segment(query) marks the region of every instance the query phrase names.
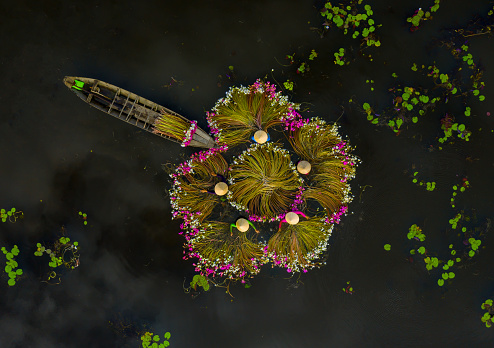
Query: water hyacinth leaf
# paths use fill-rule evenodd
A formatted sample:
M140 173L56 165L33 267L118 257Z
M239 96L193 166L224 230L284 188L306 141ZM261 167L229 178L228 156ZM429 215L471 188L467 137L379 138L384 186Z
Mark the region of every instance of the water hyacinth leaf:
M155 335L153 338L153 340L157 342L158 341L160 340L159 335Z
M167 340L169 340L171 336L170 332L166 332L164 335L164 338Z
M479 101L484 101L485 100L485 96L484 95L480 95L479 97Z
M447 280L449 277L448 273L442 273L442 278L445 280Z
M421 246L418 250L418 251L420 254L424 254L426 250L425 251L425 247Z
M384 250L389 251L391 250L391 245L389 244L385 244L384 246Z
M444 280L442 279L438 279L437 283L438 283L439 286L443 286L444 284Z
M12 271L12 267L10 265L6 265L8 266L5 266L5 272L8 273Z
M475 254L476 253L472 250L470 250L469 253L469 257L473 257Z
M15 273L18 275L22 275L23 274L23 270L21 269L17 269Z
M448 275L449 278L451 279L455 278L455 273L453 272L449 272Z
M16 282L15 280L11 278L11 279L8 280L8 284L9 286L13 286L17 283Z

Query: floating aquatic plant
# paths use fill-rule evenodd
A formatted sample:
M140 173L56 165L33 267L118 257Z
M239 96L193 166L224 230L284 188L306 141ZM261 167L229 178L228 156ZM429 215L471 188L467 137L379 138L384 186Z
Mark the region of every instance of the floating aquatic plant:
M355 293L354 292L353 286L350 283L350 281L346 281L348 282L345 284L347 284L346 288L342 288L342 290L346 293L351 294Z
M56 279L58 276L58 283L60 283L60 275L54 270L63 265L67 269L72 270L79 266L80 262L79 245L78 241L71 241L70 237L65 237L65 228L62 227L61 232L62 236L56 239L51 248L47 248L44 244L37 243L37 248L33 255L40 257L45 254L49 256L48 266L52 269L48 273L46 282L50 282L52 279Z
M79 216L82 217L84 225L87 225L88 221L87 223L87 214L82 212L83 211L79 211Z
M216 136L217 143L232 146L238 145L247 142L256 130L261 130L268 132L269 128L282 123L284 117L289 117L299 106L289 102L280 93L275 91L276 87L268 82L264 85L259 82L248 87L236 87L230 88L225 98L221 98L216 104L211 113L208 113L208 122L213 134Z
M14 207L9 210L4 209L0 209L0 217L2 222L10 221L11 223L15 223L19 218L23 218L24 216L23 212L21 211L17 211L15 207Z
M5 254L6 260L6 264L4 269L5 273L9 276L8 283L9 286L14 286L19 278L23 273L22 269L18 268L18 264L15 258L19 253L19 249L17 245L14 245L10 252L4 247L1 248L1 251Z
M373 13L372 7L368 4L362 5L362 0L356 1L349 1L346 6L341 4L338 6L333 5L330 1L326 2L320 13L325 19L323 26L326 29L335 26L343 31L344 34L351 34L353 39L360 39L362 47L374 46L379 47L381 43L375 33L376 28L380 27L382 25L377 25L372 17Z
M197 287L202 287L204 291L208 291L210 287L209 284L208 279L202 275L198 274L194 275L193 279L190 283L191 288L192 288L197 291Z
M166 332L163 337L163 341L161 341L161 337L151 332L146 332L141 335L141 340L142 348L164 348L169 346L170 345L169 340L171 336L170 332Z
M407 18L407 22L411 23L412 25L410 29L412 32L418 29L419 26L421 21L425 21L430 20L433 18L432 13L436 12L439 8L440 0L434 0L434 5L430 7L430 11L423 11L422 8L417 9L413 15L413 16Z
M494 311L493 300L491 299L487 299L482 303L481 308L482 309L486 311L481 318L481 321L485 324L487 328L489 328L493 325L494 321Z
M465 177L461 180L461 184L459 185L455 185L451 188L453 189L452 196L450 200L451 205L454 209L455 207L455 200L458 194L459 193L463 193L466 189L470 187L470 184L466 177Z

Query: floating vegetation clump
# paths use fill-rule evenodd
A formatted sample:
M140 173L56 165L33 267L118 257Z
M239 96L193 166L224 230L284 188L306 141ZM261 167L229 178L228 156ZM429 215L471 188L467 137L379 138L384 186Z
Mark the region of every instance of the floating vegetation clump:
M458 231L456 240L449 244L447 254L441 253L448 256L443 258L432 252L423 245L417 244L417 242L421 243L425 241L426 237L421 228L415 224L411 226L407 235L408 240L415 241L415 248L410 250L411 262L414 256L423 260L426 269L430 274L433 270L437 277L437 285L442 287L456 277L455 268L460 269L479 253L482 242L479 238L490 229L490 221L488 218L485 226L479 225L474 211L471 216L462 210L457 213L453 218L449 219L449 224L452 232Z
M486 311L481 318L481 321L485 324L487 328L489 328L493 325L494 321L494 310L493 301L492 299L488 299L481 304L481 309Z
M374 46L379 47L381 43L374 31L381 25L376 25L373 17L373 10L369 4L362 5L362 0L353 0L347 2L347 5L341 4L336 6L328 1L320 12L325 19L323 26L328 29L334 26L342 30L345 35L348 34L352 35L352 39L360 39L362 47Z
M142 348L164 348L169 346L170 345L169 340L171 336L170 332L166 332L163 337L163 339L158 335L153 334L155 333L150 332L146 331L148 332L144 332L141 336L141 340Z
M327 247L328 240L334 227L347 212L352 198L348 181L354 177L358 159L350 153L354 150L339 136L337 125L331 125L317 118L305 119L298 112L298 105L290 102L268 82L258 80L252 86L231 88L225 98L221 98L207 115L209 125L217 143L216 147L196 153L187 161L179 165L171 176L174 182L170 194L174 217L183 219L181 227L185 240L184 259L193 258L197 273L207 281L193 286L204 284L214 277L244 280L260 272L261 266L265 264L286 268L287 272L301 272L321 265L320 257Z
M18 264L15 258L19 253L19 249L17 245L13 245L15 246L9 251L4 247L1 248L1 251L5 254L6 260L6 264L4 270L9 277L8 282L8 286L14 286L18 280L18 279L23 273L23 269L18 268Z
M50 269L47 274L45 282L52 284L59 284L61 280L60 276L61 272L59 267L63 266L65 269L72 270L80 265L79 243L76 241L71 241L70 237L65 237L65 228L62 227L61 232L62 236L58 237L49 249L41 243L37 243L37 248L33 255L40 257L45 254L49 256L49 260L48 265Z
M430 9L425 11L421 8L417 9L413 15L413 16L407 18L407 22L411 23L411 26L410 31L414 31L418 29L421 22L425 21L430 20L433 18L431 13L435 13L439 8L440 0L434 0L434 5L430 7Z
M15 223L19 218L23 218L24 216L23 212L21 211L17 211L15 207L14 207L9 210L3 209L3 207L0 211L0 217L2 222L6 222L8 221L12 223Z

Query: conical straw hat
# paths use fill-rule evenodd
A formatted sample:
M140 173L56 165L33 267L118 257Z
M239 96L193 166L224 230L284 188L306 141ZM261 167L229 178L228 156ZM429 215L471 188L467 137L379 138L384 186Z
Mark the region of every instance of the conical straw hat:
M254 133L254 139L257 143L261 144L265 143L268 139L268 135L265 131L261 130L259 130Z
M224 182L218 182L215 186L214 190L215 192L218 196L222 196L226 194L228 191L228 185Z
M299 221L299 217L296 213L292 212L288 212L285 217L286 220L288 224L294 225L298 223Z
M238 220L237 218L236 225L237 229L241 232L246 232L249 228L249 224L247 220L243 218L239 218Z
M299 162L298 162L297 166L297 170L302 174L307 174L309 173L311 169L311 164L307 161L303 160Z

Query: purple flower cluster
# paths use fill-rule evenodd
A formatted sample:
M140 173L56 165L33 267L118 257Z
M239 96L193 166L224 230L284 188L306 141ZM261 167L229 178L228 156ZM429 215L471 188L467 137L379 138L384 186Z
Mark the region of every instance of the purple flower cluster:
M197 121L191 121L191 126L187 131L181 145L183 147L187 147L190 143L192 140L193 136L195 133L197 129Z
M276 86L268 81L264 83L259 79L257 79L255 83L251 86L251 88L254 92L261 93L267 93L269 99L272 100L276 99Z
M335 224L339 224L340 220L342 215L346 214L348 211L348 206L344 205L342 205L339 210L338 212L333 213L333 215L325 220L326 223Z
M303 202L302 196L305 189L305 187L301 186L300 186L293 203L292 202L291 208L292 210L296 210L298 209L298 205L302 204Z
M296 130L304 126L304 125L309 123L309 120L304 118L295 110L294 106L291 102L288 106L288 110L289 110L287 114L281 117L281 120L284 122L285 126L285 130L295 131Z
M278 215L271 218L265 217L267 216L259 216L252 214L250 214L248 210L245 211L248 213L249 213L248 219L251 221L258 222L271 222L278 221L282 219L283 219L286 214L287 213L283 213Z

